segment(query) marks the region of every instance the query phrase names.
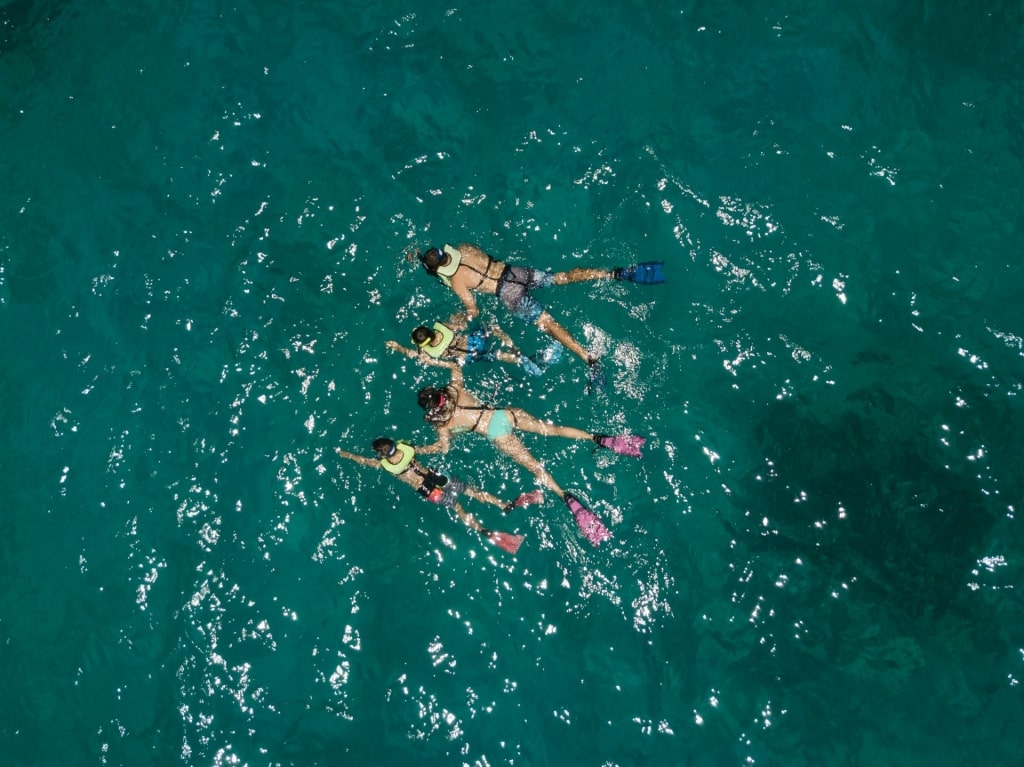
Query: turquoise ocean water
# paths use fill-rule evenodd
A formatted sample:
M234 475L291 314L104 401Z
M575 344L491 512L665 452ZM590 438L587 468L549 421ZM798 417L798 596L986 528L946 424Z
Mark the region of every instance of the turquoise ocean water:
M1024 77L1024 8L1019 2L827 3L124 3L0 1L0 314L3 411L0 450L0 747L5 765L684 765L1019 765L1024 757L1024 559L1022 482ZM404 253L444 241L474 241L499 257L552 269L664 259L668 285L572 285L538 294L553 314L607 361L608 389L585 397L583 364L567 356L539 379L507 366L466 368L468 385L487 399L594 431L632 431L650 438L641 462L561 439L523 438L563 485L576 489L613 530L613 541L593 549L554 498L506 517L469 501L486 525L527 536L517 557L506 555L384 475L336 459L335 445L364 453L378 434L430 441L414 392L444 378L383 347L458 305ZM439 466L508 499L533 486L531 477L476 437L463 437ZM487 299L482 305L531 353L544 339Z

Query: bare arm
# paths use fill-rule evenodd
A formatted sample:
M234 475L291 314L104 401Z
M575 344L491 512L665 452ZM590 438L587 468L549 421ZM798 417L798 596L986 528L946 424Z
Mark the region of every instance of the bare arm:
M447 453L450 447L450 430L445 427L437 427L438 439L433 444L420 447L417 448L417 452L421 454Z
M393 351L400 352L411 358L415 358L419 355L419 351L409 348L403 346L397 342L392 340L388 340L385 345L389 350Z
M418 448L418 452L426 454L439 453L447 453L450 447L451 434L450 430L447 426L435 425L438 437L437 441L433 444ZM464 380L461 368L455 363L443 363L451 370L451 384L461 392L464 387Z
M452 288L455 293L466 308L465 314L467 323L475 318L478 314L478 310L475 298L471 291L461 282L453 283Z
M448 363L447 365L451 372L451 384L461 392L464 390L464 379L461 367L454 363Z
M442 367L451 367L454 363L448 361L436 360L416 350L404 347L394 341L390 340L386 342L386 347L391 350L403 353L407 356L418 361L422 364L431 366Z
M451 316L446 323L450 328L456 331L462 331L466 329L468 325L468 321L464 312L460 312L451 315Z
M367 467L374 467L378 464L372 459L346 451L340 448L336 448L336 451L339 456L347 459Z

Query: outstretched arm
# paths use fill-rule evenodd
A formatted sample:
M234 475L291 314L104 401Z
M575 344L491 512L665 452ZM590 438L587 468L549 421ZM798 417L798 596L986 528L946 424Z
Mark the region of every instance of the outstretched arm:
M392 351L400 352L411 358L419 356L419 351L404 346L393 340L388 340L385 344L386 348Z
M420 353L419 351L404 347L392 340L388 340L385 345L388 349L406 354L410 358L415 359L421 363L427 365L439 367L449 367L455 363L446 361L433 359L426 355Z
M341 457L352 461L364 466L371 467L376 467L376 462L372 459L346 451L340 448L336 448L337 454Z

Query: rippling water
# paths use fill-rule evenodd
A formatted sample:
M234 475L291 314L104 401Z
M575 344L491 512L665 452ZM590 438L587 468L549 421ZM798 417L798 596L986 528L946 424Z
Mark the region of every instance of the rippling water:
M1023 114L1021 4L771 5L536 4L482 7L251 3L200 5L0 2L0 312L4 333L0 654L0 739L8 764L203 765L461 764L474 765L1017 764L1024 749L1019 529L1024 316L1019 309ZM430 441L414 392L444 377L385 350L384 342L456 309L455 299L404 258L408 249L446 241L475 241L498 256L550 269L664 259L670 284L554 287L540 296L555 316L606 358L610 387L585 398L583 365L567 357L538 379L511 368L467 368L468 384L485 398L595 431L632 431L650 437L642 463L562 440L524 437L563 485L578 489L615 533L610 545L590 548L554 499L504 517L471 505L487 525L527 536L518 556L508 556L378 472L337 461L335 445L364 453L380 433ZM444 459L446 469L506 498L532 486L532 477L471 436ZM536 330L513 322L493 301L483 304L529 353L544 344Z

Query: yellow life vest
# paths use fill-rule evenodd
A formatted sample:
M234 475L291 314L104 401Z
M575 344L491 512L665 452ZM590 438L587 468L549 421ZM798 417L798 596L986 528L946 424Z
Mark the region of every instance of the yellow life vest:
M380 459L381 466L388 472L394 475L399 475L403 473L408 469L414 458L415 454L415 450L413 446L403 441L395 442L396 449L401 455L401 460L397 463L392 463L387 457Z
M426 344L420 347L421 350L433 359L438 359L443 356L454 339L454 331L447 326L439 322L435 322L433 326L436 342L433 344Z
M442 251L450 257L449 263L445 265L438 267L436 274L443 284L451 288L451 278L457 271L461 263L462 254L458 249L448 244L445 244Z

